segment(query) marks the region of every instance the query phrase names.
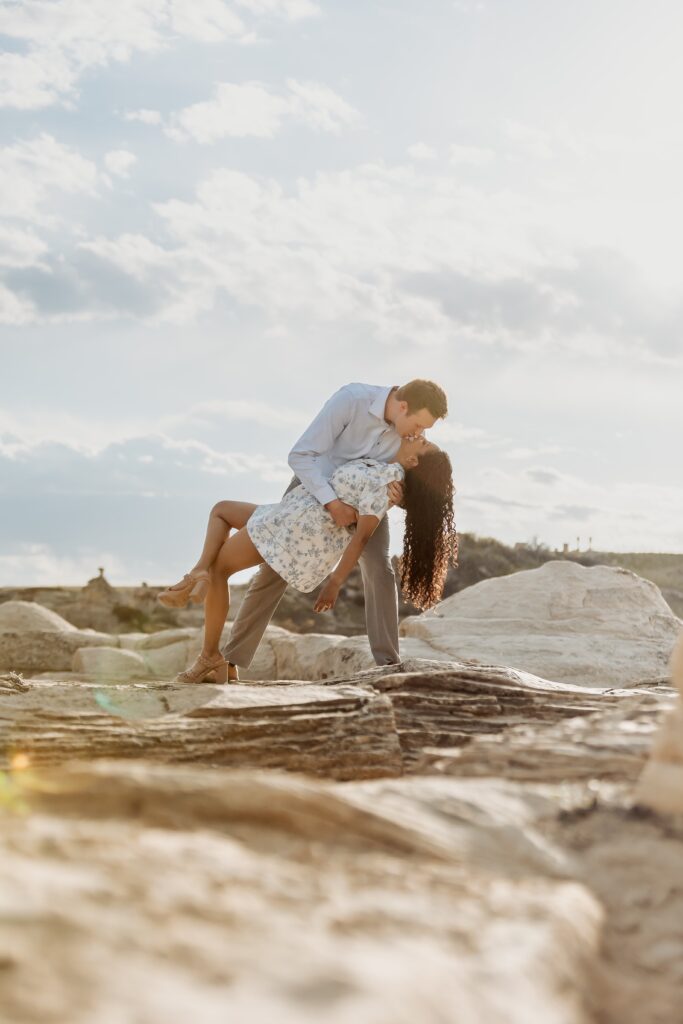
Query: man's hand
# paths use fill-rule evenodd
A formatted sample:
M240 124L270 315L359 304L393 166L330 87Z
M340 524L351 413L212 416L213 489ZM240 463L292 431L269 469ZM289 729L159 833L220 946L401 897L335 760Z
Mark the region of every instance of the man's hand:
M402 482L398 481L392 481L387 486L390 505L398 506L402 507L404 498L404 487Z
M340 586L333 581L330 576L326 582L317 599L314 605L314 612L325 612L333 608L339 593Z
M345 503L338 498L325 504L325 509L329 512L337 526L346 527L355 524L358 518L357 512L352 506Z

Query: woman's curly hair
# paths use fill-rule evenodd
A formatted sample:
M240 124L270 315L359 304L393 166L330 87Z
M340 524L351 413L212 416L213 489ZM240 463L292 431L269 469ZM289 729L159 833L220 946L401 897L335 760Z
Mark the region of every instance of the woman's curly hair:
M403 552L399 564L402 593L405 599L421 610L428 609L438 602L443 592L449 565L457 566L458 542L454 518L452 466L448 455L441 450L420 455L417 466L406 471L404 501L406 516Z

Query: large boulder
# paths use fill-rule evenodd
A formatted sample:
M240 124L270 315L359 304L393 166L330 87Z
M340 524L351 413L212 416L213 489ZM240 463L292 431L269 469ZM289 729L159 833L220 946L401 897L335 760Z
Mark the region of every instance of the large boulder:
M145 661L138 652L113 647L103 646L99 647L81 648L74 654L72 666L74 672L89 679L101 682L125 682L137 679L147 678L150 674L149 669Z
M298 634L280 630L270 640L275 655L277 675L273 678L309 680L313 681L348 677L377 667L366 635L349 637L330 634ZM409 638L402 641L400 647L402 661L409 659L423 659L449 664L453 662L450 656L419 639Z
M76 627L54 611L34 602L16 600L10 600L0 604L0 632L11 632L15 633L44 631L55 632L78 632Z
M473 659L520 669L548 679L588 686L632 686L665 678L669 657L681 624L654 584L626 570L605 566L585 567L569 561L551 561L539 568L481 582L450 597L428 613L403 621L402 635L420 639L456 660Z

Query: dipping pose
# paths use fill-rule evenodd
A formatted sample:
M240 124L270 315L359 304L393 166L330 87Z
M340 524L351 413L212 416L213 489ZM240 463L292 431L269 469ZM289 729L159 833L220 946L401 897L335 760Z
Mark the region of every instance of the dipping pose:
M199 682L208 678L224 683L228 677L228 663L218 649L229 606L228 578L235 573L265 562L287 583L304 592L310 592L328 578L313 608L319 613L333 608L342 585L356 564L390 505L386 486L392 482L403 482L406 523L401 569L401 585L404 596L419 608L430 608L441 597L449 563L457 564L457 538L454 521L452 468L447 454L421 436L403 438L394 460L387 463L368 458L350 460L335 470L330 480L338 499L356 511L356 526L338 526L326 508L300 484L287 492L280 503L264 505L227 501L218 503L209 522L204 548L197 564L180 582L159 595L160 602L173 608L206 598L203 650L191 667L177 677L178 682ZM226 539L226 528L238 530Z

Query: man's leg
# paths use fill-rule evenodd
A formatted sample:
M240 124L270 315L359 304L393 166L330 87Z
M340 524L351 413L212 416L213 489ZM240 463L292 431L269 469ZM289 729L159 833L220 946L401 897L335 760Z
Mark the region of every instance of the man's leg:
M268 565L264 563L253 578L233 623L230 639L221 652L227 662L245 668L249 666L268 625L287 587L287 582ZM295 475L284 493L286 494L300 483Z
M360 561L364 589L366 625L370 645L374 659L378 665L396 664L400 661L398 623L398 599L395 577L389 551L389 523L385 515L367 544Z
M267 564L263 564L253 578L243 600L233 624L230 639L222 650L223 658L232 664L245 668L249 666L268 625L287 587L287 582Z

